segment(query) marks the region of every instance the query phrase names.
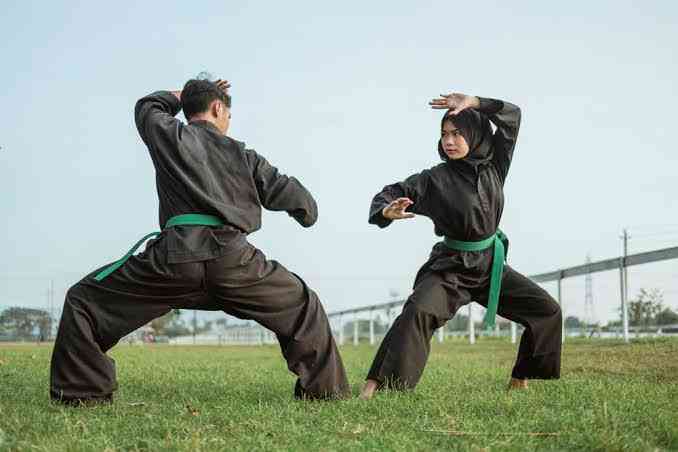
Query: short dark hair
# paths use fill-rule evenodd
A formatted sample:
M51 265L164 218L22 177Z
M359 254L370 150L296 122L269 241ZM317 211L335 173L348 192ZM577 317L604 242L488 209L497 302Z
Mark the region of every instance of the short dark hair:
M213 100L219 100L223 102L227 108L231 108L231 96L225 93L217 87L216 83L207 80L197 79L191 79L186 82L181 94L181 102L183 110L187 120L189 120L195 115L206 111Z

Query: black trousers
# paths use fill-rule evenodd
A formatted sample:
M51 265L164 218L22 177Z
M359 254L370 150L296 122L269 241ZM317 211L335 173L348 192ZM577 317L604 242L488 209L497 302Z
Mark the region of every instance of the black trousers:
M50 397L64 402L108 400L117 388L115 362L105 354L122 337L172 309L190 309L221 310L240 319L252 319L275 333L289 369L299 377L295 386L295 396L299 398L341 398L350 394L344 366L332 336L327 317L317 296L302 280L275 261L268 261L260 250L248 244L244 248L236 250L218 259L194 263L169 264L159 247L149 247L145 252L131 258L120 268L99 283L92 278L99 270L87 276L68 290L51 361Z
M460 308L474 300L487 307L488 290L468 289L463 287L455 276L442 272L428 271L418 279L413 292L382 342L367 377L393 389L413 389L420 380L430 352L430 341L435 330L451 319ZM517 360L512 371L512 377L524 379L556 379L560 377L562 334L562 314L559 306L547 292L530 280L509 267L505 265L497 314L525 326L519 345Z

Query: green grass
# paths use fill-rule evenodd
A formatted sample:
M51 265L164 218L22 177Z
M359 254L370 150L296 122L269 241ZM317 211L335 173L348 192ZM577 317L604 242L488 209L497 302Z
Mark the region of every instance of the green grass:
M618 342L576 340L565 344L561 381L533 381L527 391L506 393L505 389L516 348L505 340L484 339L472 347L459 340L434 346L428 367L415 393L380 393L373 401L299 402L291 397L294 378L287 370L277 347L235 347L117 346L111 353L117 361L120 387L113 405L90 408L68 408L51 404L46 396L51 346L0 345L0 450L72 451L77 450L411 450L678 450L678 341L668 339L637 342L627 345ZM355 394L376 350L364 344L357 348L349 345L341 349Z

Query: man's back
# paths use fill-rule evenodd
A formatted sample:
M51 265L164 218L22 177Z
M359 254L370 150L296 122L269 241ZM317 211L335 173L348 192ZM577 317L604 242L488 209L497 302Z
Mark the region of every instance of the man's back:
M186 125L174 117L182 107L179 101L171 92L160 91L139 99L135 109L135 119L138 130L150 153L156 172L156 182L160 207L159 220L162 227L171 216L189 213L201 213L220 217L228 226L220 230L206 227L174 228L166 235L169 262L188 262L218 257L245 240L243 236L259 229L261 225L261 207L277 211L286 211L305 227L311 226L317 220L317 206L311 195L297 179L282 175L261 156L254 151L245 148L244 144L223 135L214 125L207 121L194 121Z

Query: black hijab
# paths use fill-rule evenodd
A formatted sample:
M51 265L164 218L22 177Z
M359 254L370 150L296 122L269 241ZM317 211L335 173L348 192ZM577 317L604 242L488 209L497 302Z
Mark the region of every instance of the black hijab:
M469 147L469 153L463 159L453 160L448 157L443 150L441 140L438 141L438 152L441 159L450 165L462 169L471 169L476 173L479 166L486 164L492 159L492 132L490 121L483 115L472 109L466 109L455 115L450 115L448 110L441 120L441 131L445 121L451 121L457 129L458 128L465 139Z

